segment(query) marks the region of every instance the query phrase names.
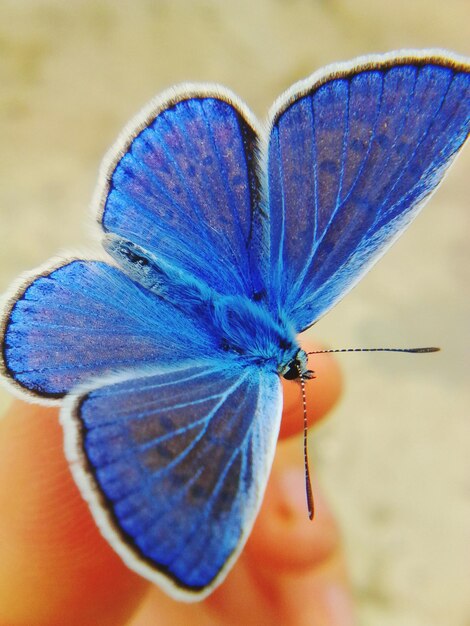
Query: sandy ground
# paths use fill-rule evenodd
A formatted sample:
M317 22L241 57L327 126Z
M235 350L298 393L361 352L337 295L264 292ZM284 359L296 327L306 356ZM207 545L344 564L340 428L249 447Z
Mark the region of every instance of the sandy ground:
M469 4L464 0L396 0L390 3L376 0L196 2L16 1L0 2L0 293L20 271L32 268L60 250L89 248L88 207L101 156L130 116L158 91L181 80L221 82L234 89L261 117L279 92L324 64L361 54L405 47L445 47L469 55ZM470 435L468 376L470 341L468 330L469 302L469 183L470 149L465 150L424 213L366 279L313 330L317 337L330 346L441 345L442 353L427 357L386 356L344 356L345 395L333 418L313 435L314 464L340 520L346 542L361 624L368 626L469 626L470 620L470 483L469 479ZM1 391L0 409L11 399Z

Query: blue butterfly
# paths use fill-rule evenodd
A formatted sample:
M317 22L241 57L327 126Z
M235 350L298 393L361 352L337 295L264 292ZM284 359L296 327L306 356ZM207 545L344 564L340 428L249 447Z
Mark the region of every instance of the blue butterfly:
M308 377L307 356L295 339L345 295L402 232L434 190L468 135L470 123L470 64L463 58L433 51L410 51L363 58L330 67L293 86L275 103L263 128L235 95L217 85L181 86L152 101L128 126L104 161L95 200L104 248L114 260L63 259L38 270L15 286L3 315L2 374L11 386L44 403L55 404L64 399L61 416L68 460L77 483L101 531L127 565L180 600L203 599L222 581L243 547L260 506L274 454L282 407L280 378Z

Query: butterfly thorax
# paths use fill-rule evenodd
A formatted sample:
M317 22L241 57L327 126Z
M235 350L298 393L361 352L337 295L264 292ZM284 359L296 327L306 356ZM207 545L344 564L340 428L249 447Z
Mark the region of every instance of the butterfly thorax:
M202 320L206 320L209 334L223 352L233 355L239 360L259 366L265 365L287 379L294 379L302 375L308 376L307 357L304 351L300 349L295 337L295 331L281 312L274 316L267 306L264 300L256 301L245 296L223 296L191 276L173 272L159 259L136 244L115 235L107 235L104 241L104 247L115 259L123 270L135 281L159 297L169 298L174 306L191 315L197 315Z
M272 368L279 374L289 378L296 378L307 371L307 361L305 353L301 350L296 340L294 331L286 321L280 316L276 319L270 312L263 303L257 303L243 296L221 296L214 301L213 312L213 318L214 326L218 334L221 350L232 353L242 360L258 365L265 365Z

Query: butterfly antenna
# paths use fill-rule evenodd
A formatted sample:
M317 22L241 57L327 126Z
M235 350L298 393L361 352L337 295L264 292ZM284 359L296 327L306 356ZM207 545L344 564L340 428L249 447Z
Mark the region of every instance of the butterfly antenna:
M305 472L306 494L309 520L313 520L314 516L314 501L309 468L308 451L308 441L307 437L308 433L307 408L305 386L305 379L299 366L298 369L300 380L302 396L303 414L303 442L304 462Z
M335 349L331 349L308 352L309 355L314 354L342 353L351 352L393 352L410 353L419 354L436 352L440 351L440 347L421 347L419 348L353 348Z

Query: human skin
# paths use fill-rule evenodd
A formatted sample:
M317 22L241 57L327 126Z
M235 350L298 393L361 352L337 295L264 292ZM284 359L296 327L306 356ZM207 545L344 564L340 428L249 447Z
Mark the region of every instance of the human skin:
M189 623L193 626L259 626L278 624L285 626L350 626L353 622L351 600L338 529L318 486L314 481L316 513L314 523L307 516L301 436L302 414L300 386L293 381L284 383L285 400L280 439L272 472L261 511L244 551L224 582L203 603L185 604L174 601L147 581L128 569L100 534L71 476L62 449L62 434L56 409L15 401L0 422L0 626L172 626ZM337 366L331 355L320 355L312 361L318 379L307 383L308 416L310 425L321 419L338 399L341 385ZM318 347L306 340L302 346L309 351Z

